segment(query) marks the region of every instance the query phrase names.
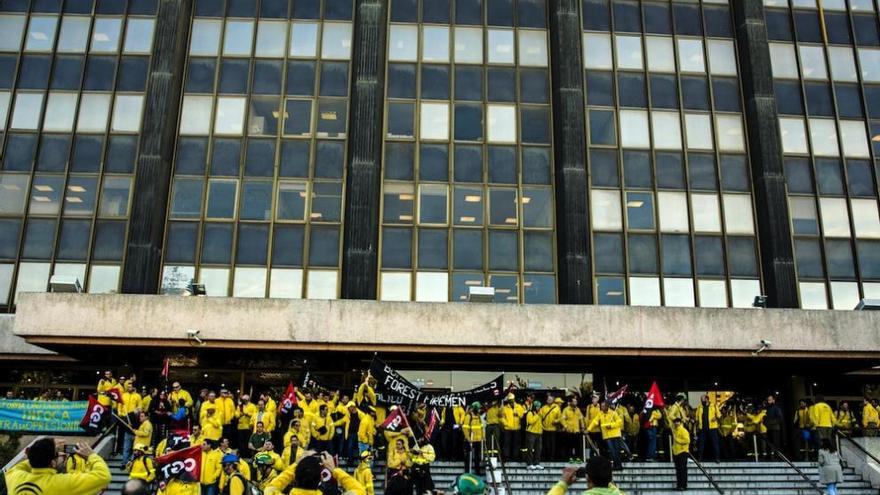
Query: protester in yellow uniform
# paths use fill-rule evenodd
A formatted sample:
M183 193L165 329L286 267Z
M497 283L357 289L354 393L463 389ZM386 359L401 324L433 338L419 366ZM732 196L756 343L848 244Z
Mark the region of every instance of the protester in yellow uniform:
M433 493L435 486L431 474L430 465L436 458L436 454L434 448L425 438L420 438L417 443L416 447L412 450L412 482L415 489L415 493L419 493L423 494L427 492Z
M236 404L229 390L225 389L221 389L218 400L222 413L223 433L223 437L232 439L233 433L233 423L237 409Z
M374 495L374 481L371 464L373 456L370 450L365 450L359 453L360 462L354 473L354 479L363 486L366 495Z
M811 418L811 422L816 431L820 446L822 440L826 440L832 441L832 435L834 423L834 414L832 409L824 400L823 396L817 396L815 404L810 408Z
M502 455L506 462L514 461L519 448L519 434L522 415L520 414L521 408L515 401L515 397L512 393L506 396L506 397L499 416L502 432Z
M257 422L262 422L265 431L271 434L274 430L276 425L275 409L270 409L267 403L264 399L260 399L257 404L257 413L253 418L255 430Z
M200 482L202 486L202 495L217 495L219 492L219 484L221 472L221 460L224 454L217 446L217 443L211 440L207 440L202 445L202 462L200 474Z
M462 431L464 439L464 459L465 467L464 472L482 475L482 467L483 453L482 448L485 430L480 413L482 405L478 402L474 402L465 416L462 423Z
M371 451L373 446L376 433L375 410L374 406L366 406L369 408L369 412L357 411L359 419L357 436L358 434L358 449L359 455L366 451Z
M796 442L798 446L798 460L805 461L810 457L811 431L812 425L810 415L810 410L805 400L800 400L798 409L795 411L794 424L798 431L796 438Z
M280 461L276 453L273 458L274 452L262 452L255 455L253 459L254 470L253 475L253 482L262 490L266 488L282 469L287 468Z
M602 439L605 443L609 452L614 470L622 470L621 453L623 448L621 436L622 437L623 420L616 411L610 410L608 401L601 403L600 412L587 429L592 430L597 428L601 431Z
M225 454L220 460L220 466L222 470L227 477L229 486L224 488L224 495L249 495L246 490L248 485L248 481L243 474L239 472L240 458L235 454Z
M368 373L363 382L359 385L354 397L355 401L359 409L366 400L366 405L375 407L377 404L377 399L373 385L371 385L372 378Z
M871 399L870 401L866 399L862 411L862 426L866 437L876 437L878 433L878 427L880 427L880 410L877 399Z
M365 489L358 481L343 470L337 467L333 459L329 454L317 455L313 452L307 452L301 461L280 473L266 488L263 495L281 495L288 486L292 484L293 488L289 493L293 495L318 495L318 489L322 482L322 474L324 470L330 471L332 477L339 486L341 492L350 495L365 495Z
M486 443L487 451L490 456L497 456L501 447L501 428L500 424L501 404L496 400L494 400L487 405L485 416L486 422Z
M542 441L542 457L549 460L556 460L559 454L558 449L558 432L561 427L561 415L563 404L562 399L548 394L546 403L539 412L542 418L542 426L543 430Z
M122 400L119 406L118 412L121 417L128 419L139 410L142 402L142 396L138 393L130 381L129 383L122 395Z
M214 408L209 408L205 410L205 414L201 418L201 429L203 437L208 440L219 441L222 436L222 420Z
M718 428L720 424L721 412L717 402L711 403L708 395L701 396L701 403L696 412L696 419L698 438L698 457L701 461L705 459L704 455L707 449L716 463L720 461L720 440Z
M257 408L254 404L250 402L250 396L245 394L240 397L233 415L237 419L236 434L238 442L239 451L246 457L250 457L247 445L251 434L254 427L253 422L257 412Z
M631 456L634 458L638 457L638 436L641 428L639 415L635 410L634 406L631 405L625 408L621 407L624 411L624 431L627 444Z
M840 405L840 409L835 414L834 426L843 433L850 435L856 425L856 421L848 403L845 402Z
M672 449L677 483L676 490L686 490L688 479L687 470L690 447L690 435L687 430L683 425L681 417L676 417L673 421L672 434L673 442Z
M86 472L88 466L85 458L75 455L68 455L64 467L64 472L67 473Z
M200 405L199 417L200 421L207 415L207 410L214 409L214 414L220 422L221 426L221 430L224 422L224 407L221 400L217 398L216 393L213 391L208 392L206 400Z
M184 401L184 406L189 409L193 407L194 402L190 393L182 388L179 382L173 382L171 391L169 395L169 400L171 403L173 412L176 412L179 406L179 402L182 398Z
M104 376L99 381L97 386L98 402L104 407L110 406L111 400L107 393L109 391L119 386L118 382L114 379L112 372L108 370L104 372Z
M152 458L148 457L148 447L140 443L135 443L134 450L133 459L127 464L125 469L129 474L129 479L139 479L147 482L151 482L155 479L156 471Z
M578 407L577 398L573 396L569 398L567 406L562 410L560 419L563 432L562 444L564 460L572 460L578 456L577 452L580 450L582 442L581 436L583 431L584 416Z
M746 409L746 413L744 423L744 427L748 451L753 453L749 454L755 456L766 452L766 445L764 441L764 434L766 430L762 422L767 411L756 409L754 405L749 404ZM758 451L754 452L755 447Z
M290 437L290 443L284 447L281 457L283 468L286 468L295 463L301 456L304 450L301 446L302 444L297 436Z
M52 495L57 494L96 495L108 487L111 480L111 476L108 466L102 458L93 452L89 446L83 443L77 444L76 455L86 460L86 467L84 472L67 473L61 474L55 469L64 463L58 455L56 441L51 438L42 438L31 444L26 450L26 459L9 469L5 474L5 482L8 493L14 495L24 495L33 494Z
M393 471L408 470L412 465L412 456L407 448L406 441L400 437L388 452L387 465L389 471Z
M545 469L540 464L543 446L542 441L543 431L543 419L540 412L542 406L539 401L532 402L532 408L526 415L526 431L525 444L527 469L532 470L536 469L541 470Z
M329 407L326 403L319 406L318 415L313 421L311 425L311 437L310 448L320 452L331 451L331 443L335 434L335 427L342 425L343 418L335 422L329 412Z

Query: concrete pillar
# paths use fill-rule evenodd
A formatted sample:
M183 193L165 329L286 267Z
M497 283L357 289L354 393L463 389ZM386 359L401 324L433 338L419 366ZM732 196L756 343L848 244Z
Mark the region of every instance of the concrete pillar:
M148 77L141 137L138 154L127 249L122 276L122 293L155 294L159 289L166 214L177 129L180 95L184 77L192 6L192 0L159 0L152 60Z
M736 38L740 59L740 75L745 106L746 127L749 146L753 187L756 207L762 272L764 281L764 292L768 297L767 306L777 308L798 308L799 304L792 239L787 201L781 141L778 124L778 119L762 0L738 0L731 3L735 20Z
M558 302L564 304L593 304L589 205L588 198L584 82L581 27L578 0L550 0L550 41L556 207L558 290Z
M342 297L348 299L377 299L379 221L381 186L384 97L385 46L387 9L387 2L382 0L358 0L356 4L352 81L349 126L349 132L344 231L343 236Z

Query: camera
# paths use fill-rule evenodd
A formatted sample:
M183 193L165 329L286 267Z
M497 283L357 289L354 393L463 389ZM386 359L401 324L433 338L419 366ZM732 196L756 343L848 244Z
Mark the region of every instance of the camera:
M78 447L74 444L65 444L63 448L63 451L65 454L72 455L76 453Z
M586 479L587 475L587 470L585 466L583 466L578 468L575 474L577 479Z
M762 339L761 342L761 344L765 346L769 346L772 345L772 341Z

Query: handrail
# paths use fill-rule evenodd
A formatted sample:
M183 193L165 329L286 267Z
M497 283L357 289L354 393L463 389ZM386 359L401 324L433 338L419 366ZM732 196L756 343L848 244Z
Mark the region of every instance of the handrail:
M815 481L810 478L781 452L773 443L765 439L765 443L772 451L774 455L775 455L787 464L793 469L819 493L824 495L825 491L818 486Z
M505 463L503 457L500 453L500 445L495 445L493 448L496 454L496 458L497 458L501 467L502 482L504 486L506 494L511 494L512 492L510 487L509 478L507 474ZM498 440L493 434L492 438L493 445ZM486 457L485 452L482 456Z
M843 432L839 430L835 430L835 434L840 438L847 440L853 445L862 453L871 459L879 465L880 465L880 460L875 456L869 452L862 446L848 435Z
M599 448L587 432L584 432L582 435L587 441L591 448L596 454L597 456L600 452ZM584 459L584 462L586 462L586 459Z
M717 490L720 495L724 495L725 493L714 479L697 459L689 452L687 452L688 457L691 459L701 472L708 480L713 487Z

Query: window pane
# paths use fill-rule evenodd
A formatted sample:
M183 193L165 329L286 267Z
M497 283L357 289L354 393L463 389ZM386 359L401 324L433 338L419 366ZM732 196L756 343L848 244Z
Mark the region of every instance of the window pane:
M695 301L693 279L664 278L663 282L664 300L664 306L671 307L695 307Z
M112 120L111 131L116 132L139 132L142 118L143 102L144 97L141 95L117 95L115 100Z
M20 93L16 93L14 110L10 127L14 129L23 129L36 130L39 125L39 121L42 113L43 93Z
M287 23L282 21L268 21L262 20L258 22L255 55L258 57L283 57L287 43Z
M621 146L629 148L646 148L650 147L650 142L648 128L648 117L647 112L632 110L620 110L619 115L621 134Z
M620 199L620 192L616 190L600 190L596 189L591 192L591 214L593 228L597 230L622 230L622 217Z
M595 34L589 33L583 35L584 57L585 67L591 69L613 69L611 40L610 36L606 34Z
M511 143L516 142L516 115L515 108L511 106L493 105L488 105L488 141L495 143Z
M62 22L56 51L66 53L84 53L87 46L89 37L90 20L88 17L70 16L64 16ZM0 26L3 25L2 19L0 19Z
M447 224L447 186L441 185L432 185L422 184L419 189L419 222L422 224Z
M514 63L514 32L511 30L488 29L488 62L491 64L510 64Z
M109 18L97 18L94 23L92 37L92 42L90 52L95 53L114 53L118 51L121 26L121 19Z
M311 22L293 21L291 27L289 55L292 57L315 57L317 54L317 45L318 23Z
M665 72L675 72L675 59L673 51L672 38L648 36L646 37L648 70L652 71Z
M254 21L234 20L230 20L226 22L223 46L223 55L231 55L248 56L251 54L254 25Z
M389 35L389 61L417 61L418 37L418 30L416 26L391 25Z
M627 36L615 35L615 46L617 54L617 65L619 69L630 69L643 70L641 36Z
M346 60L350 59L351 53L351 47L352 27L351 23L326 23L323 25L322 48L322 59Z
M658 192L658 203L660 228L662 232L689 232L687 201L685 193L663 192Z
M679 67L682 72L696 72L705 73L705 63L703 53L702 40L686 39L677 39L679 54Z
M29 175L0 174L0 205L0 214L8 214L19 215L24 212L25 200L28 191Z
M832 237L850 237L849 216L847 210L846 200L841 198L820 198L820 205L822 221L822 225L825 236Z
M483 63L483 33L481 28L454 27L455 43L455 63L474 63L479 64Z
M853 222L856 237L863 238L876 238L880 237L880 216L878 216L878 209L877 202L872 199L850 199L851 203Z
M691 199L693 210L694 231L698 232L721 232L721 226L718 196L714 194L692 194Z
M422 62L449 62L449 28L437 26L424 26L422 29L423 40L422 41Z
M661 306L659 279L653 278L632 277L629 279L630 289L630 304L633 306Z
M153 41L153 36L155 19L131 18L127 22L126 35L123 49L125 53L136 53L147 54L151 52Z
M56 26L58 20L57 16L31 16L25 46L25 51L48 51L52 50L54 43ZM106 22L106 19L101 20Z
M46 114L43 126L43 131L53 131L70 132L73 128L77 98L77 94L50 92L46 104Z

